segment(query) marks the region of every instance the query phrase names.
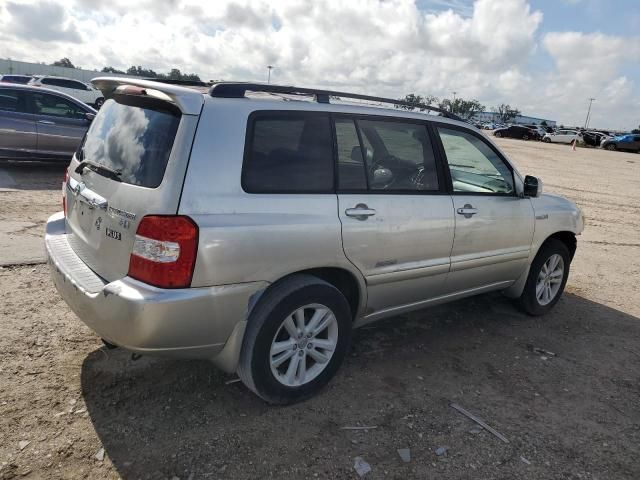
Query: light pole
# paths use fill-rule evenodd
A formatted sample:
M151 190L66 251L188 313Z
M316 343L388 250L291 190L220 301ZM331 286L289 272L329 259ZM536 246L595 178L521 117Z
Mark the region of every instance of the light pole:
M455 107L456 95L458 92L456 91L452 91L453 97L453 102L451 104L451 112L454 112Z
M592 104L594 100L597 100L594 98L589 98L590 103L589 104L587 115L585 120L585 124L584 128L587 129L589 121L590 113Z
M268 65L267 67L268 71L268 82L267 82L269 85L270 81L271 71L274 67L272 65Z

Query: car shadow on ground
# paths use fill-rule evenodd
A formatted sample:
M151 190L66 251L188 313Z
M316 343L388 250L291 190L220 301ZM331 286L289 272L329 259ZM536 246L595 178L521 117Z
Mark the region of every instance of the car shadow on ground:
M493 477L498 470L502 478L563 478L563 468L579 466L593 473L635 474L639 431L630 427L640 421L637 404L640 355L637 344L640 328L638 318L567 292L550 315L535 318L524 315L500 294L484 295L398 317L356 331L348 359L326 390L307 402L287 407L269 407L239 383L226 383L234 378L217 370L207 362L145 358L135 361L123 350L94 350L84 361L80 380L89 415L109 459L122 478L214 478L311 477L329 478L353 476L353 457L364 454L380 474L384 468L404 478L437 474L439 478L455 478L468 472L470 460L487 468L473 471L477 478ZM470 421L448 407L449 401L455 401L480 414L512 441L507 446L489 435L480 442L468 443ZM433 446L445 444L466 461L443 464L433 453ZM397 457L396 448L412 446L412 464L404 465ZM341 426L370 425L378 427L367 432L342 430ZM526 472L518 456L524 451L533 463ZM601 447L615 444L614 451Z
M69 164L69 161L46 162L28 161L10 161L0 160L0 190L4 189L15 190L60 190L65 170Z

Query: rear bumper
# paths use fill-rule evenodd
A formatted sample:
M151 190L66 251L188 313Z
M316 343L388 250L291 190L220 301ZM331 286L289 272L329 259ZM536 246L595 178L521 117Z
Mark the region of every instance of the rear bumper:
M160 289L127 277L109 283L97 275L77 256L68 243L64 217L61 211L49 218L46 228L45 244L53 281L59 293L78 317L101 337L112 343L137 353L165 355L187 358L206 358L215 360L219 356L224 357L223 367L227 370L235 369L234 360L239 353L241 342L237 337L242 334L249 307L254 297L267 286L267 282L258 282L210 287L179 289Z

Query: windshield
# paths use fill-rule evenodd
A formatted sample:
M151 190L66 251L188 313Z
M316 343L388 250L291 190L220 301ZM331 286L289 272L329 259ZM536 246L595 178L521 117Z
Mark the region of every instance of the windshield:
M162 181L166 167L180 121L180 113L169 105L145 99L118 96L117 100L109 99L104 104L90 126L81 150L79 159L97 164L119 173L119 177L122 182L151 188L157 187Z

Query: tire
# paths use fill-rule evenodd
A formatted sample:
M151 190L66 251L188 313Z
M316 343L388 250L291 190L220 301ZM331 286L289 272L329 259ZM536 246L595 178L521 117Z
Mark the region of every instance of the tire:
M105 99L101 97L97 99L94 104L96 109L100 109L104 103Z
M314 395L326 385L338 370L346 355L351 338L352 320L349 304L343 294L330 284L310 275L299 274L290 277L275 285L262 296L250 314L239 361L238 375L246 386L268 403L282 405L290 404L304 400ZM294 340L284 322L291 319L294 330L299 333L296 312L302 311L306 327L311 324L314 312L322 312L323 308L333 314L333 318L325 316L319 321L322 325L327 317L328 326L315 337L304 337ZM312 345L313 341L334 342L335 346L332 353L328 349L322 352ZM276 355L270 353L275 342L281 345L287 342L294 342L290 352L288 346ZM300 381L300 364L308 366L305 370L308 380ZM329 359L326 363L314 360L319 352ZM290 356L277 367L272 364L287 355ZM293 379L287 375L295 361Z
M617 150L617 148L615 144L607 144L605 148L606 150L613 151Z
M548 138L544 138L541 140L545 143L551 143L551 139L547 137Z
M518 300L519 306L528 314L534 316L542 315L548 312L559 300L565 287L569 274L571 258L567 246L561 241L554 239L549 239L542 246L531 265L526 283L522 293ZM553 294L549 300L545 298L540 299L537 293L539 277L545 273L542 272L543 266L556 255L560 257L562 261L562 275L557 283L557 291L553 283L550 284L550 289ZM552 269L550 281L553 282L553 274L558 271Z
M502 135L501 132L497 132L493 134L495 135L494 136L499 138L503 136Z
M522 139L526 141L528 141L530 137L529 136L525 134L526 135L523 135Z

